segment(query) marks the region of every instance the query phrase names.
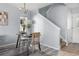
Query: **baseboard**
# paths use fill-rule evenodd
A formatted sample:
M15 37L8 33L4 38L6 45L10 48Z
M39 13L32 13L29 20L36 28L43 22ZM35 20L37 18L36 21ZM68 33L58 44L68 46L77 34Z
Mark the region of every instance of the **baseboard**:
M73 43L79 43L79 42L70 42Z
M16 45L16 43L10 43L12 44L1 45L0 47L4 47L12 45Z
M51 46L48 45L43 43L40 43L41 45L46 46L48 47L56 50L60 50L60 48L58 48Z

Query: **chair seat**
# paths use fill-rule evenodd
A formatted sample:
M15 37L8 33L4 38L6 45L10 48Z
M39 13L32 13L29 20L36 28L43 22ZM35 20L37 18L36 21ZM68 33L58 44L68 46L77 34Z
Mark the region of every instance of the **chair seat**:
M23 41L31 41L31 38L28 36L21 36L20 40Z

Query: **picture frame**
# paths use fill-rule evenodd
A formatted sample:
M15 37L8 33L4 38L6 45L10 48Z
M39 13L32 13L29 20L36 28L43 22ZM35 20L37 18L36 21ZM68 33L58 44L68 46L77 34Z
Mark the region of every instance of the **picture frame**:
M0 13L0 26L4 25L8 25L8 13L4 11L3 11L1 12Z

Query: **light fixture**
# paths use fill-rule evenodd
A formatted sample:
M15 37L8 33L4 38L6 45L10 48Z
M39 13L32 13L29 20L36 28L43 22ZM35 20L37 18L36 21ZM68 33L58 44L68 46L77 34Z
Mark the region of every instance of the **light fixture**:
M23 7L19 7L19 10L23 11L25 14L27 12L26 5L26 3L23 3Z

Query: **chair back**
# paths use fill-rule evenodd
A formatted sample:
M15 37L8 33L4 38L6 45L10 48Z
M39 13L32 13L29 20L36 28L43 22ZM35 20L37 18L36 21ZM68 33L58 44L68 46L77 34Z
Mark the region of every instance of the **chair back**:
M40 39L40 32L35 32L33 33L32 34L32 40L35 41L39 41Z

